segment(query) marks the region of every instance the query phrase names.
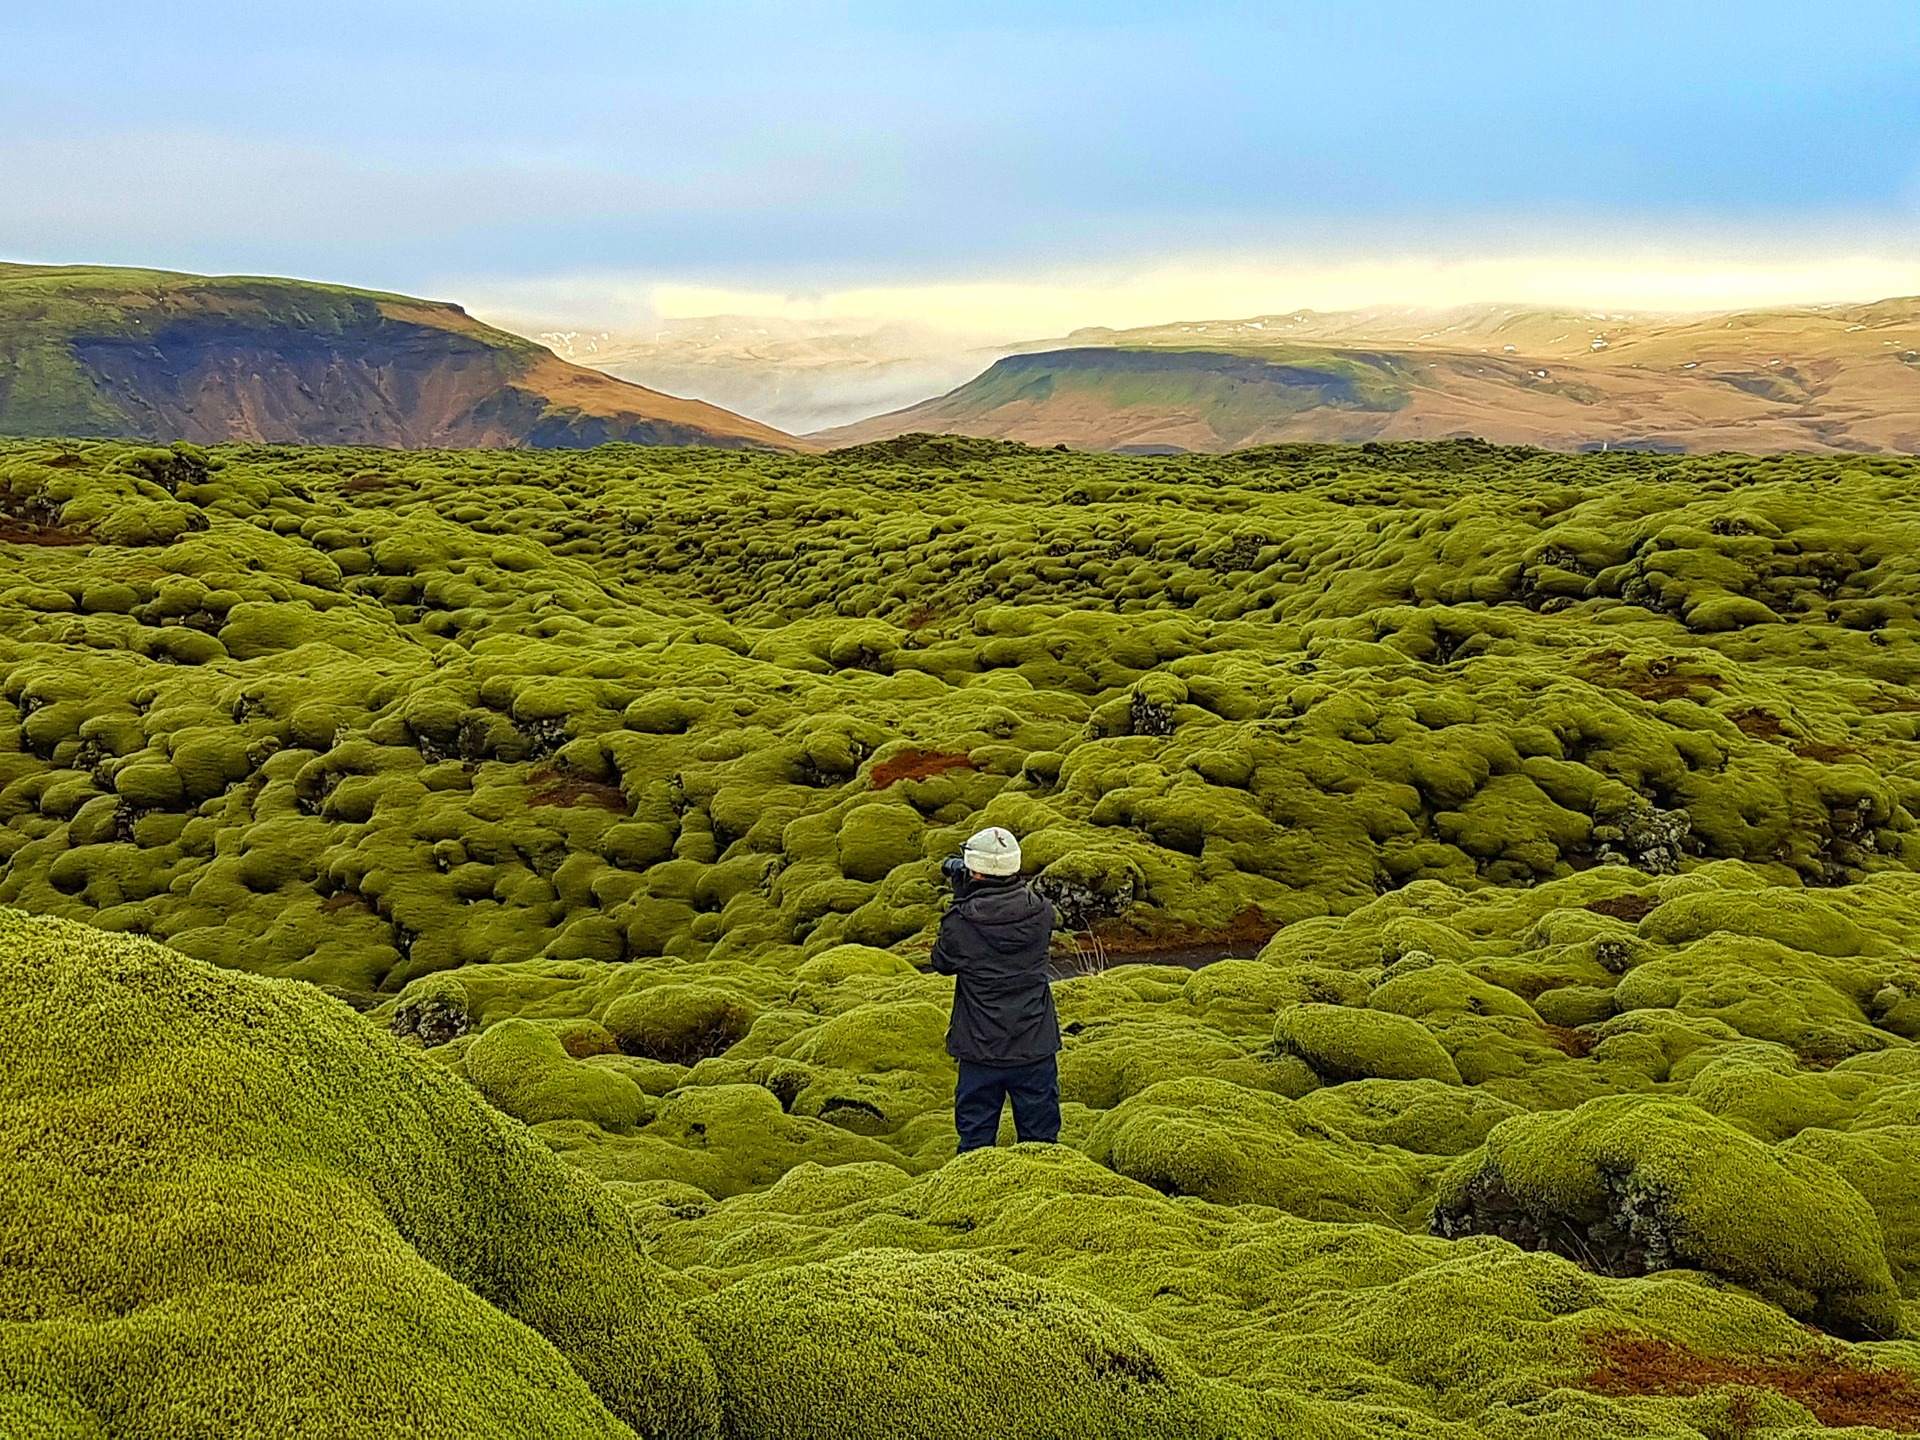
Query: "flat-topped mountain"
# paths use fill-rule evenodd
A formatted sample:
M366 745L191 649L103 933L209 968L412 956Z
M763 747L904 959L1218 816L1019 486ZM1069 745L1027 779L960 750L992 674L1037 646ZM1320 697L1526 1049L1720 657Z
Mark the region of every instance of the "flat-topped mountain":
M612 441L735 448L794 448L792 436L712 405L665 395L562 360L536 342L481 324L455 304L278 278L212 277L133 269L0 264L0 435L78 435L208 443L239 441L421 447L578 448Z
M1677 451L1913 451L1920 448L1920 300L1905 297L1872 303L1695 315L1583 314L1483 305L1442 312L1382 310L1326 315L1310 312L1119 331L1079 330L1058 345L1004 357L975 379L942 397L814 437L838 446L928 430L1111 451L1221 451L1278 441L1354 441L1467 437L1569 450L1624 446Z

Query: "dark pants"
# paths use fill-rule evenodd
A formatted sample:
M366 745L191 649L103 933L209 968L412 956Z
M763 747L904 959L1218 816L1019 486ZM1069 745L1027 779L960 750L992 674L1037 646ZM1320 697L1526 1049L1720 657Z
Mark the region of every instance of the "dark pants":
M955 1119L961 1152L995 1145L1004 1103L1010 1098L1019 1141L1057 1142L1060 1126L1060 1097L1056 1057L1052 1056L1024 1066L994 1066L959 1061L959 1078L955 1101Z

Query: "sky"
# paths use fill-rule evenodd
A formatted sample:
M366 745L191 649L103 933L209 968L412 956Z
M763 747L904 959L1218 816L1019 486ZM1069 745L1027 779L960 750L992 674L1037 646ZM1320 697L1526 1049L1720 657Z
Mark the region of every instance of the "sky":
M0 2L0 258L294 275L465 300L476 310L585 324L641 325L656 316L731 312L919 319L954 328L1027 334L1311 307L1537 299L1670 309L1920 292L1920 6L1909 0L1455 3L944 3L631 3L343 0L325 7L219 3Z

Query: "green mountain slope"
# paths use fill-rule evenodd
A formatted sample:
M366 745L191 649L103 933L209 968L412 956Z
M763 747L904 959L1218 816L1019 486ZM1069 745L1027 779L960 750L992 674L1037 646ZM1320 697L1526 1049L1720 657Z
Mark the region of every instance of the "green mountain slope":
M1385 415L1409 403L1413 381L1408 367L1390 355L1297 348L1260 354L1235 354L1203 350L1087 348L1004 357L976 380L937 404L942 417L964 432L968 425L991 424L999 411L1024 408L1060 417L1151 411L1206 414L1213 431L1230 445L1312 410L1328 409ZM1125 443L1101 448L1126 449Z
M208 278L149 270L0 265L0 434L102 436L205 443L238 440L417 447L431 445L573 448L609 442L787 449L790 437L713 406L659 394L562 361L534 342L479 324L454 305L307 282L255 277Z

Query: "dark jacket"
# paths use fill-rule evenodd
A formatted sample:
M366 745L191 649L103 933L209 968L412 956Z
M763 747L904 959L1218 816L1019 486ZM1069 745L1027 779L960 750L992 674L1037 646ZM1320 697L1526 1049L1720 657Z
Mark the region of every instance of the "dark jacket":
M1062 1044L1046 967L1055 917L1053 907L1014 876L969 882L942 919L930 962L936 971L958 977L946 1048L955 1059L972 1063L1005 1066L1029 1065L1057 1053Z

